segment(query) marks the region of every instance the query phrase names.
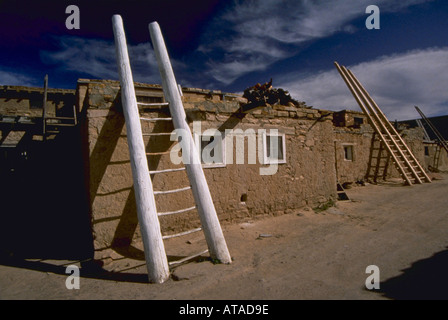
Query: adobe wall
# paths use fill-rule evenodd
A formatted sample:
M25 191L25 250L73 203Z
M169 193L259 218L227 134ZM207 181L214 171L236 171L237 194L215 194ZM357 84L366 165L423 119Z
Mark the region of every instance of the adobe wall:
M78 126L64 127L57 133L50 133L44 140L42 127L43 99L44 90L40 88L13 86L0 86L0 193L4 202L2 206L3 219L0 225L0 254L22 258L59 259L70 260L90 258L93 253L90 224L84 190L82 165L80 132ZM48 89L47 102L47 114L51 116L73 116L73 107L75 103L75 90Z
M44 89L35 87L9 86L0 86L0 105L1 107L0 114L5 115L36 117L42 117L42 110ZM57 116L64 116L67 112L71 117L73 114L73 105L75 105L75 90L65 89L55 89L49 88L47 91L47 114L51 116L59 115Z
M377 150L379 146L379 142L373 142L374 136L374 130L368 123L366 116L362 112L347 110L333 113L333 122L335 126L334 132L335 140L335 162L337 169L338 182L343 183L351 183L359 181L368 181L373 182L373 176L376 164ZM401 128L398 131L409 148L422 166L425 166L425 161L423 139L423 133L420 128ZM386 178L401 178L400 174L390 160L387 172ZM353 146L353 159L349 160L345 159L344 146ZM381 165L385 164L382 160Z
M267 168L257 160L255 164L247 164L248 145L246 140L245 147L245 164L228 164L222 167L204 169L219 219L223 222L236 222L262 215L275 215L287 213L304 206L316 206L336 197L333 128L331 113L312 109L279 106L261 108L245 114L240 112L239 98L216 91L183 88L184 104L191 129L194 121L200 121L203 130L213 128L222 131L240 129L243 133L252 128L256 133L260 129L276 129L285 135L286 147L286 164L278 164L278 171L273 175L260 175L260 168ZM78 83L78 100L86 116L85 126L87 181L95 248L99 257L110 254L109 248L126 255L126 249L141 241L137 220L125 126L121 108L118 82L106 81L83 80ZM150 170L158 170L183 166L172 164L168 152L174 145L167 135L144 138L148 152L159 154L148 157ZM173 216L161 217L162 233L167 234L199 226L199 221L196 211ZM172 211L194 205L191 190L171 195L156 195L156 204L159 211ZM185 171L152 175L154 190L169 190L189 185ZM136 84L137 100L150 102L162 98L160 86ZM169 121L156 123L142 122L143 132L171 132L173 128ZM165 117L169 114L166 108L155 109L150 107L142 110L142 117Z
M447 172L448 170L448 155L446 151L442 148L442 149L439 156L438 165L436 162L437 147L437 143L424 142L424 147L426 150L424 153L425 165L427 169L428 167L430 171L441 172Z

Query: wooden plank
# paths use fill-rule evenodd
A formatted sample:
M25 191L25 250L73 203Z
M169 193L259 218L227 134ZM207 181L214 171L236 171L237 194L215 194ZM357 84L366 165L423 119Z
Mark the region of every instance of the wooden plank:
M143 133L142 136L168 136L172 134L172 132L165 132L161 133Z
M196 206L192 206L192 207L187 208L174 211L162 212L158 212L158 215L161 216L176 214L187 212L196 209Z
M48 84L48 75L45 75L44 81L44 85L43 104L42 118L43 122L42 124L43 128L43 138L45 142L46 138L45 139L46 132L46 106L47 102Z
M172 120L171 116L170 118L148 118L140 117L140 120L147 121L170 121Z
M185 167L183 167L181 168L164 169L158 170L153 170L149 171L150 174L167 173L169 172L184 171L186 170Z
M137 104L140 106L168 106L169 104L168 102L152 103L148 103L138 102Z
M193 255L188 256L179 260L169 262L169 265L172 266L184 263L185 262L191 260L209 252L209 250L207 249L203 251Z
M164 241L166 239L178 237L187 235L193 233L201 231L203 229L200 227L198 228L197 228L183 232L163 236Z
M154 191L154 193L155 195L168 194L176 193L188 190L192 189L191 188L191 186L187 186L189 187L185 187L176 189L161 191Z

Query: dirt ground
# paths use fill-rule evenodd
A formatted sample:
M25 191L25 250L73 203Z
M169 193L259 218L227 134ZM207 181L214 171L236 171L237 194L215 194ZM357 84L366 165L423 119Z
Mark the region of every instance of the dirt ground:
M71 263L81 267L80 261L26 260L3 258L0 262L0 299L218 299L222 300L253 299L447 299L448 235L448 174L439 174L434 182L406 187L396 180L379 185L355 186L346 191L352 201L340 202L326 211L316 212L307 208L276 217L266 217L237 224L225 224L223 229L233 261L231 265L213 264L209 259L202 259L173 268L173 278L162 284L148 284L146 274L146 268L143 260L120 259L105 261L102 271L80 267L80 290L68 290L65 285L66 280L65 267ZM190 251L201 251L206 245L199 235L166 243L168 254ZM366 290L365 283L367 276L365 268L370 265L376 265L380 269L380 290Z

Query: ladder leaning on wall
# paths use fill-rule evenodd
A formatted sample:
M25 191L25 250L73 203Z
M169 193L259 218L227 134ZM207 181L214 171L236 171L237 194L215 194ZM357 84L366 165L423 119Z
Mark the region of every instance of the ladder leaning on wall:
M43 106L42 109L42 131L43 141L47 140L48 135L53 134L60 134L62 127L76 127L78 123L77 116L76 106L73 104L73 117L67 117L57 116L57 106L55 103L55 112L54 116L48 115L47 105L48 95L48 75L45 75L44 80Z
M231 263L231 258L222 231L202 167L199 154L194 150L188 153L190 157L189 161L184 161L185 168L191 186L173 190L154 192L150 175L163 172L149 172L147 153L144 143L141 121L172 121L175 129L189 133L182 136L185 145L195 146L191 132L187 123L182 101L159 25L155 22L149 24L149 30L161 76L164 95L171 114L171 118L157 119L141 119L139 114L138 107L128 53L122 18L118 14L112 17L121 89L121 96L126 126L136 198L137 210L144 248L149 280L158 283L164 282L169 276L169 266L163 242L164 237L181 236L196 230L168 236L162 236L158 216L186 212L192 208L187 208L170 212L157 212L155 201L155 194L173 193L191 189L199 216L203 231L211 258L222 263ZM164 172L172 171L177 169L171 169ZM202 252L191 257L202 254Z
M404 181L406 185L412 185L416 183L431 182L431 180L425 171L406 144L400 135L365 89L351 71L335 62L336 67L343 79L372 126Z
M418 106L415 106L416 110L417 110L421 117L433 132L436 137L435 141L437 145L434 158L434 170L438 170L439 163L441 155L442 149L443 148L448 154L448 144L447 142L439 131L420 109ZM420 120L418 119L417 123L422 127L425 132L426 135L428 135L422 124ZM430 140L428 136L427 140Z

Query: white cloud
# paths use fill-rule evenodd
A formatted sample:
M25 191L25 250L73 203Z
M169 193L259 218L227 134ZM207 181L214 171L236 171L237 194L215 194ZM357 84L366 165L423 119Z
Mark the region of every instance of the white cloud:
M26 75L13 72L9 72L3 71L0 70L0 85L22 86L41 86L43 83L43 77L40 84L36 84L36 81L32 78Z
M236 1L231 9L216 18L209 28L209 33L204 36L202 45L197 50L211 57L207 65L209 69L209 75L220 82L228 85L240 76L253 71L261 71L277 61L295 55L300 49L300 45L307 41L327 37L337 32L353 33L357 30L350 23L353 19L364 16L366 7L371 4L371 0L340 0L336 1L320 0L313 1L305 0L268 0L258 1L251 0L247 1ZM382 0L376 2L382 12L395 11L417 4L432 0L410 0L394 1ZM217 58L213 58L215 53L224 53Z
M390 120L401 120L418 118L414 105L420 106L427 116L444 114L448 114L448 73L442 71L448 69L448 47L443 48L431 48L424 50L416 50L400 54L382 57L372 61L362 63L352 66L347 66L363 85ZM294 79L292 75L277 80L282 88L288 89L293 97L317 108L327 109L336 111L344 109L361 110L335 67L332 71L326 71L300 79Z
M63 70L79 72L85 73L94 78L118 80L118 75L114 42L95 39L88 39L76 37L63 37L58 39L61 49L53 52L45 51L41 52L41 58L44 63L49 64L54 64ZM130 61L133 72L134 81L148 83L160 83L160 77L152 47L149 43L143 43L136 45L128 45Z

